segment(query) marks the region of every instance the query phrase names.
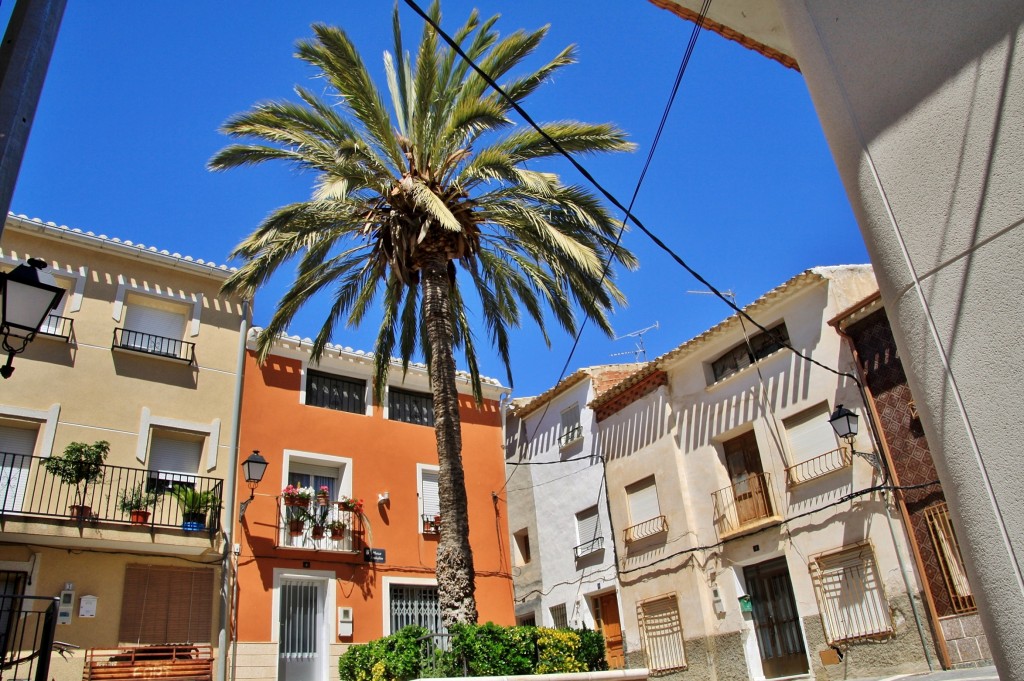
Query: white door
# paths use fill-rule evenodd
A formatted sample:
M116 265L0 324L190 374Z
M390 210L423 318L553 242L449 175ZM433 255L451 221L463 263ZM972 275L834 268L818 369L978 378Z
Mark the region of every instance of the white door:
M278 680L283 681L327 681L327 624L325 616L326 583L322 580L283 578L280 585L279 630L279 657Z

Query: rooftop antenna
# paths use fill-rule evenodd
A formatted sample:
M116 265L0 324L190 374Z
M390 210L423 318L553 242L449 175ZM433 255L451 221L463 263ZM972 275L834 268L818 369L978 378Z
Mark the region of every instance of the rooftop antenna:
M633 354L636 362L642 362L646 361L646 351L643 340L643 334L654 329L659 328L659 324L656 320L654 324L642 329L615 337L613 340L618 341L629 337L637 338L635 350L617 353L614 353L610 356L615 357Z
M731 299L734 305L736 304L736 297L733 291L731 289L720 292L722 295ZM711 295L715 295L712 291L700 290L689 290L685 292L689 294Z

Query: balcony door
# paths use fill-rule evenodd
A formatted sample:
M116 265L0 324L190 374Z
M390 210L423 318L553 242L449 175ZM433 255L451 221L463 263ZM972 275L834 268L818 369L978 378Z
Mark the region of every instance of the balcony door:
M750 431L724 443L725 460L730 477L739 526L771 515L764 479L762 464L754 432Z

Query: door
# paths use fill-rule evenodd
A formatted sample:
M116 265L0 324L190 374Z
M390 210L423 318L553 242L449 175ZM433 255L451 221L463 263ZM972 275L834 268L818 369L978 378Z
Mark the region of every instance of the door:
M770 516L770 509L768 504L761 461L754 431L749 432L725 443L724 452L732 486L739 526Z
M325 617L326 583L321 580L283 578L281 582L279 612L279 654L278 677L281 681L327 681L327 623Z
M610 669L624 669L624 662L623 643L619 613L616 598L616 593L612 593L604 594L594 599L596 625L604 637L605 645L605 658Z
M751 601L755 632L765 678L774 678L808 673L808 660L785 557L763 563L743 568L748 594Z

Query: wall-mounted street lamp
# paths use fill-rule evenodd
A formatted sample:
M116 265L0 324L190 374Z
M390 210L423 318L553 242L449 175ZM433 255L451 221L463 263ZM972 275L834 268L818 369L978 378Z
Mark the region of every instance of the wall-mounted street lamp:
M268 466L268 462L265 458L261 456L258 450L253 450L247 459L241 464L246 482L251 491L250 497L240 505L239 519L243 517L248 505L253 501L256 488L262 479Z
M846 408L842 404L838 404L829 419L830 424L838 437L844 440L849 446L852 453L865 459L877 470L885 475L877 454L857 451L853 444L857 434L859 418L857 414Z
M23 352L33 339L52 310L57 309L65 291L57 285L53 276L45 271L46 263L41 259L31 258L25 263L19 265L10 272L0 274L0 332L3 350L9 354L6 364L0 368L0 376L7 380L14 372L13 362L14 355Z

